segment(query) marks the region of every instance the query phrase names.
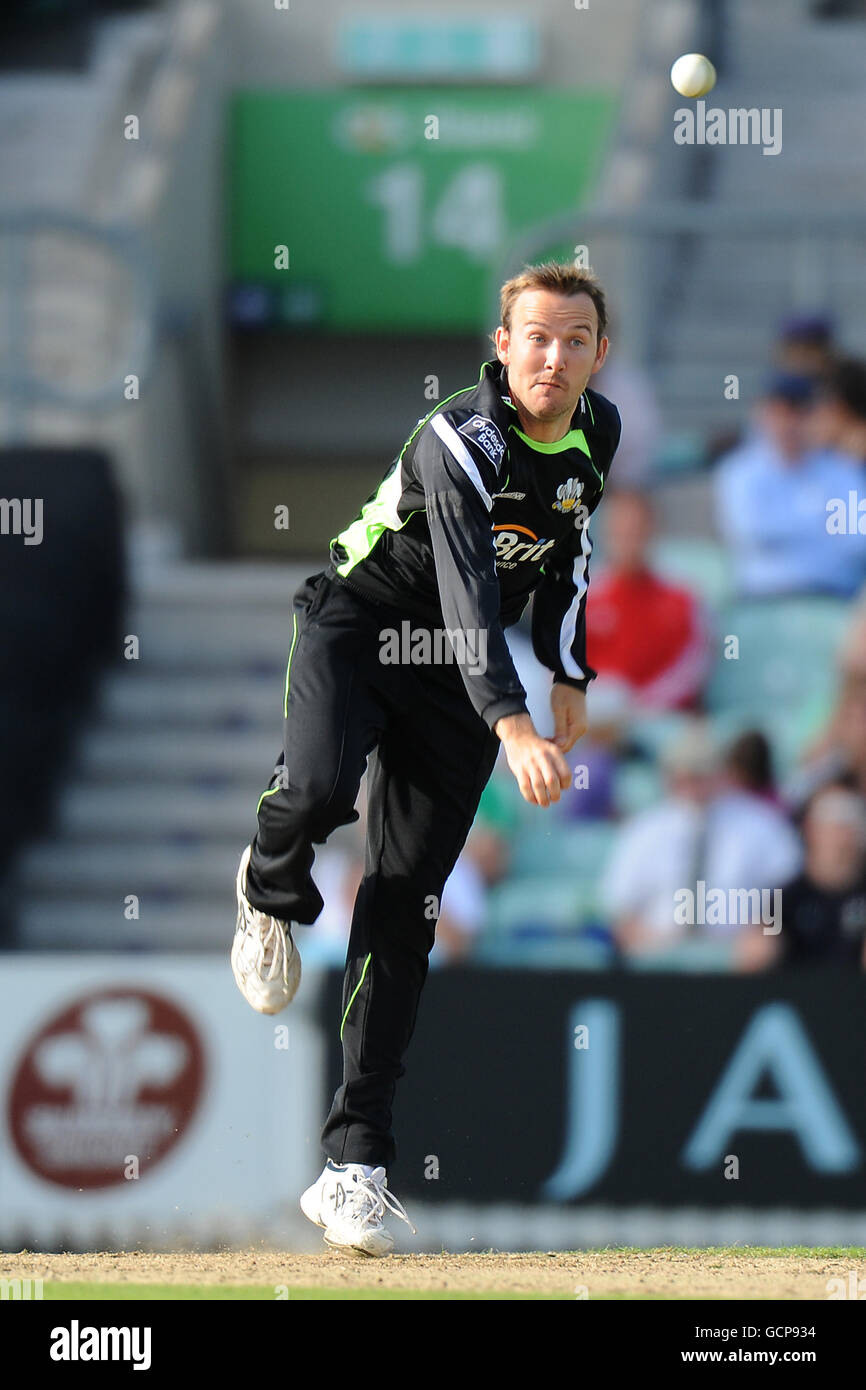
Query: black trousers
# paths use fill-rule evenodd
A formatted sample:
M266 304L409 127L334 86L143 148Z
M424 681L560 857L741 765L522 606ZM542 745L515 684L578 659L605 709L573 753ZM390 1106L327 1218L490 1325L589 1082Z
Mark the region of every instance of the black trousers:
M335 1161L390 1165L396 1155L390 1116L397 1080L401 1077L426 974L443 887L464 844L500 743L471 705L456 663L435 665L387 664L380 660L385 629L399 629L408 614L373 603L320 574L306 581L295 596L291 647L287 673L283 755L259 804L246 892L252 906L282 920L313 924L324 904L311 876L315 848L337 827L359 819L355 806L361 777L370 757L365 873L355 903L346 963L340 1026L344 1061L343 1078L321 1136L325 1153ZM413 634L423 625L411 619Z

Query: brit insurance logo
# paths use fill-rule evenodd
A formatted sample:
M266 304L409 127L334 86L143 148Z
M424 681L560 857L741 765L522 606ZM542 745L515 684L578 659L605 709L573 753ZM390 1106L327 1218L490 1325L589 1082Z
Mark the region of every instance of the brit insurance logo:
M552 505L553 510L566 514L570 514L578 507L583 490L583 483L572 476L558 487L556 495L557 499Z
M494 527L496 561L497 569L514 569L519 562L528 561L536 562L555 545L555 540L540 539L528 528L517 525L512 526L502 525Z
M76 1190L105 1188L123 1182L127 1156L136 1154L143 1170L161 1160L181 1140L201 1102L205 1070L203 1044L191 1020L177 1005L156 994L130 987L105 989L85 995L49 1019L26 1044L12 1080L7 1107L9 1127L17 1152L28 1168L47 1181Z
M506 444L497 426L489 418L476 414L458 428L458 432L473 441L481 449L494 465L498 469L506 450Z

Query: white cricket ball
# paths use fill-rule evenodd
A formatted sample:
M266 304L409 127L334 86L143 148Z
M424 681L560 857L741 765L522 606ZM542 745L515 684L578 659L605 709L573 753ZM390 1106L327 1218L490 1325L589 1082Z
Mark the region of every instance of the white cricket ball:
M690 98L702 97L713 88L716 82L717 74L711 61L702 54L692 53L679 57L674 63L671 70L671 82L676 91L683 96Z

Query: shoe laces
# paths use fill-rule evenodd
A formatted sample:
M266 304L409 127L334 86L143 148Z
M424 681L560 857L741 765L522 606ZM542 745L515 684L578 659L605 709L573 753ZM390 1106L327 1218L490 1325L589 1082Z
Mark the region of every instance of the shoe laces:
M382 1224L386 1209L403 1221L408 1225L413 1234L417 1233L401 1203L387 1188L384 1182L376 1179L372 1176L358 1176L356 1180L347 1193L347 1204L360 1209L357 1213L364 1225L372 1223Z
M245 913L246 939L244 947L244 956L250 969L269 981L279 974L288 955L288 941L285 926L275 918L258 911L247 904Z

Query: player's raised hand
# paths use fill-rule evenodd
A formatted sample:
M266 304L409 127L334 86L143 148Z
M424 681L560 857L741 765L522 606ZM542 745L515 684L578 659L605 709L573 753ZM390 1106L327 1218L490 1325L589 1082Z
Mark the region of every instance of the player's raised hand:
M568 752L587 730L586 701L585 693L565 684L553 683L550 699L555 725L553 741L563 752Z
M496 724L495 731L504 745L508 763L525 800L534 805L545 806L560 799L561 792L571 784L571 773L560 750L554 742L538 735L528 713L502 717Z

